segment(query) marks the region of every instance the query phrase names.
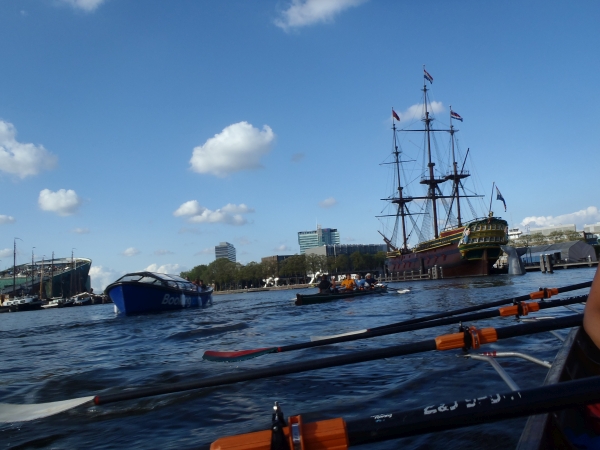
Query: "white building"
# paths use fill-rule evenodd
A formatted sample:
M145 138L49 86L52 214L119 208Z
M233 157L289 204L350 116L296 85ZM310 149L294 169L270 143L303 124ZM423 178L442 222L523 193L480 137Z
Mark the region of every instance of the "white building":
M588 233L599 234L600 234L600 221L599 223L591 225L584 225L584 231Z
M539 228L529 230L531 234L537 233L541 233L542 235L547 236L554 232L559 231L565 232L570 231L576 232L576 224L568 224L566 225L561 225Z

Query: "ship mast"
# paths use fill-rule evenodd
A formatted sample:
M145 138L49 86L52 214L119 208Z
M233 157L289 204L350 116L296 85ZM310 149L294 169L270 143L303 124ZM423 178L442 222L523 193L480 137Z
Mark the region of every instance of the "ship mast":
M469 177L469 173L464 172L462 168L459 173L455 153L455 140L454 135L457 130L455 130L453 124L452 120L453 116L452 108L450 105L450 128L449 132L451 136L451 145L453 165L453 173L446 175L446 180L453 180L453 196L456 200L457 206L457 225L458 227L462 226L462 221L460 205L460 193L459 188L460 184L460 180ZM458 119L462 121L462 118Z
M428 109L426 78L424 78L424 84L423 88L424 96L424 106L425 114L422 120L425 124L426 142L427 147L428 163L429 178L423 178L419 183L428 185L428 192L426 197L432 201L433 220L434 228L434 237L436 240L439 236L439 230L437 212L437 199L442 197L437 195L436 191L438 184L445 182L447 179L436 179L434 173L434 168L435 164L432 160L431 151L431 123L433 119L430 117Z
M400 160L399 156L400 154L396 140L396 126L394 121L393 123L393 133L394 161L396 168L398 184L397 191L398 189L398 198L391 202L398 204L398 212L401 217L402 227L402 244L402 251L404 252L408 251L406 229L405 217L407 214L405 210L405 204L411 201L413 199L403 199L403 188L401 184L400 165Z

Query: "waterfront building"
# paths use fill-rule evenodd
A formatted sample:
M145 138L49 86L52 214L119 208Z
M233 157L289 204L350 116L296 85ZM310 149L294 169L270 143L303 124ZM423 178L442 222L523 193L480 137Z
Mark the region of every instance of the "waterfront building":
M306 250L310 248L319 247L325 245L336 245L340 243L340 236L337 229L327 228L323 228L319 225L317 225L317 230L298 232L298 242L300 246L300 254L305 254Z
M338 256L342 254L349 256L356 252L363 254L375 254L379 252L386 252L388 247L384 244L337 244L335 245L324 245L307 249L305 253L307 255L312 254L326 256Z
M508 230L508 239L510 240L515 239L519 239L522 235L523 234L521 230L518 228L513 228Z
M554 263L564 262L562 263L587 262L585 261L594 262L599 260L593 247L588 243L578 240L548 245L534 246L526 248L525 254L521 257L526 265L535 265L539 264L540 258L544 255L551 255Z
M557 231L562 232L571 231L576 232L576 224L568 224L566 225L561 225L545 227L542 228L530 229L530 233L532 234L536 233L540 233L545 236L549 236L552 233Z
M215 246L215 259L226 258L235 263L236 261L236 251L235 247L231 244L227 242L220 242L219 246Z
M595 235L600 235L600 221L599 223L588 225L584 225L584 231L588 233L597 234Z
M279 264L286 259L294 255L274 255L272 256L262 257L261 259L261 263L275 262Z

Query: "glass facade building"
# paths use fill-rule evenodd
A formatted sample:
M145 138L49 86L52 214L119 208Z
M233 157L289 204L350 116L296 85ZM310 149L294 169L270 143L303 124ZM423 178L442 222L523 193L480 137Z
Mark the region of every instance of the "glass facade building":
M235 263L236 261L236 251L235 247L231 244L227 242L220 242L219 246L215 246L215 259L222 258L226 258Z
M327 228L321 228L319 224L316 231L306 231L298 232L298 241L300 248L300 254L305 254L306 250L310 248L323 246L324 245L336 245L340 243L340 237L337 229Z

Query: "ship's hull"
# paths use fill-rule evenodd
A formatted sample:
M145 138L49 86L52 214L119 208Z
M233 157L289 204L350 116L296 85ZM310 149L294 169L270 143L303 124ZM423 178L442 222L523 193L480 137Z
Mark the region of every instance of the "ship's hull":
M442 278L451 278L490 275L493 271L492 267L502 253L500 246L507 244L507 222L498 218L489 218L471 222L465 226L442 232L440 238L422 243L409 252L388 252L387 269L388 273L401 275L412 272L425 274L434 269Z
M119 312L126 315L143 313L175 310L193 307L205 306L208 302L212 300L212 289L200 292L183 291L178 289L159 286L144 285L140 283L134 283L124 282L111 284L106 288L106 292Z
M57 267L53 274L50 268L50 264L47 260L44 265L45 269L42 285L42 298L66 297L70 297L84 291L88 291L90 287L89 274L92 262L90 259L78 258L76 261L76 268L60 269ZM13 288L13 279L10 274L0 279L0 292L13 296L13 290L18 295L30 294L39 295L40 289L40 284L39 275L36 275L32 286L31 278L20 276L14 278L15 288ZM68 261L66 258L60 261Z

